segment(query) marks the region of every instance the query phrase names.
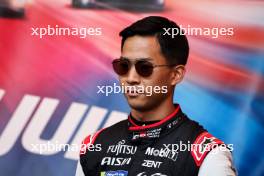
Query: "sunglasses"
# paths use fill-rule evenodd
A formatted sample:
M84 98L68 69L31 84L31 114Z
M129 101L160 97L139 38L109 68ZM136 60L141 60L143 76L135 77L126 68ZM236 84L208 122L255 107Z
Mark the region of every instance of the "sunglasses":
M128 59L124 58L121 58L113 60L112 64L114 69L115 73L121 76L126 75L134 64L135 66L136 71L140 76L145 77L150 77L153 72L154 68L168 66L175 66L175 64L173 65L155 65L149 61L145 59L140 59L136 61L133 63Z

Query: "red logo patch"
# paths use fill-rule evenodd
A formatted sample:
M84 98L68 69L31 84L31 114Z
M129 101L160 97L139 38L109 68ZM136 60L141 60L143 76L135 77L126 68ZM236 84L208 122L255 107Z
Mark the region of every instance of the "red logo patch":
M224 143L220 140L216 138L209 133L207 132L203 132L197 137L192 146L192 148L191 153L194 159L197 166L200 166L202 163L205 157L208 153L210 151L215 147L219 145Z
M97 137L104 129L102 129L98 131L97 132L86 137L82 142L81 148L80 151L80 155L85 154L87 149L89 146L89 145L93 145L95 141L95 140Z

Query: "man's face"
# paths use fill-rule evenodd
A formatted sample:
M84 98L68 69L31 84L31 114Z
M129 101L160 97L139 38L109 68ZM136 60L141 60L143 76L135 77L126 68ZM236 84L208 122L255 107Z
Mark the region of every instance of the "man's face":
M134 65L133 64L128 73L119 77L121 85L128 86L145 86L143 87L151 86L153 90L155 86L159 86L160 90L166 86L167 93L155 93L152 91L152 96L147 96L146 92L145 94L136 93L125 93L125 96L131 108L136 110L143 111L151 110L157 106L166 99L171 98L170 95L172 96L173 86L170 78L171 72L171 67L155 67L152 74L148 77L142 77L137 73ZM161 52L159 44L155 36L134 36L126 39L123 48L121 55L125 58L128 58L131 62L136 63L134 62L143 58L156 65L168 65L164 57Z

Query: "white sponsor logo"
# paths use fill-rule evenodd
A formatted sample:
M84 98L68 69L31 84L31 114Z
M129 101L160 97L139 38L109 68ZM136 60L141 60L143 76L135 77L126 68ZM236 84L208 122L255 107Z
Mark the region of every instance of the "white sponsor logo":
M131 159L132 158L128 158L114 157L104 157L101 162L101 165L105 165L118 166L128 165L130 163Z
M115 155L117 155L121 153L122 154L131 154L131 155L136 153L137 149L137 147L135 146L127 145L123 145L125 144L125 140L120 140L122 141L119 141L117 145L112 145L108 147L107 153L115 153Z
M140 138L146 138L144 137L151 138L156 138L160 136L161 128L157 128L159 129L155 129L150 131L134 132L132 139L133 140Z
M148 147L145 153L147 155L149 155L159 157L164 157L174 160L172 161L176 161L178 154L178 152L170 150L171 149L165 148L157 149L150 147Z
M142 166L152 168L159 168L162 163L163 162L158 161L148 160L143 160L144 162L143 161Z

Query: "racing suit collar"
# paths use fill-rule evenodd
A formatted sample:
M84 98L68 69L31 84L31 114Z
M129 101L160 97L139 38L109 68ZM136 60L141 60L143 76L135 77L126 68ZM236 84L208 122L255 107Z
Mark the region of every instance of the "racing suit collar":
M168 123L180 114L182 114L180 106L177 104L175 104L175 109L172 113L165 117L163 119L159 121L154 121L146 122L144 123L148 125L140 126L139 124L143 123L134 119L131 114L128 117L128 127L129 131L136 131L149 130L154 128L158 128L163 126Z
M129 115L128 120L128 141L129 141L136 145L140 144L142 148L146 147L157 140L159 138L167 135L172 131L179 127L187 118L185 114L181 112L181 110L179 104L175 105L175 111L170 114L161 120L157 122L143 126L138 126Z
M129 119L130 117L130 122L135 126L143 126L153 124L160 121L161 120L147 121L140 121L136 119L130 114L130 115Z

